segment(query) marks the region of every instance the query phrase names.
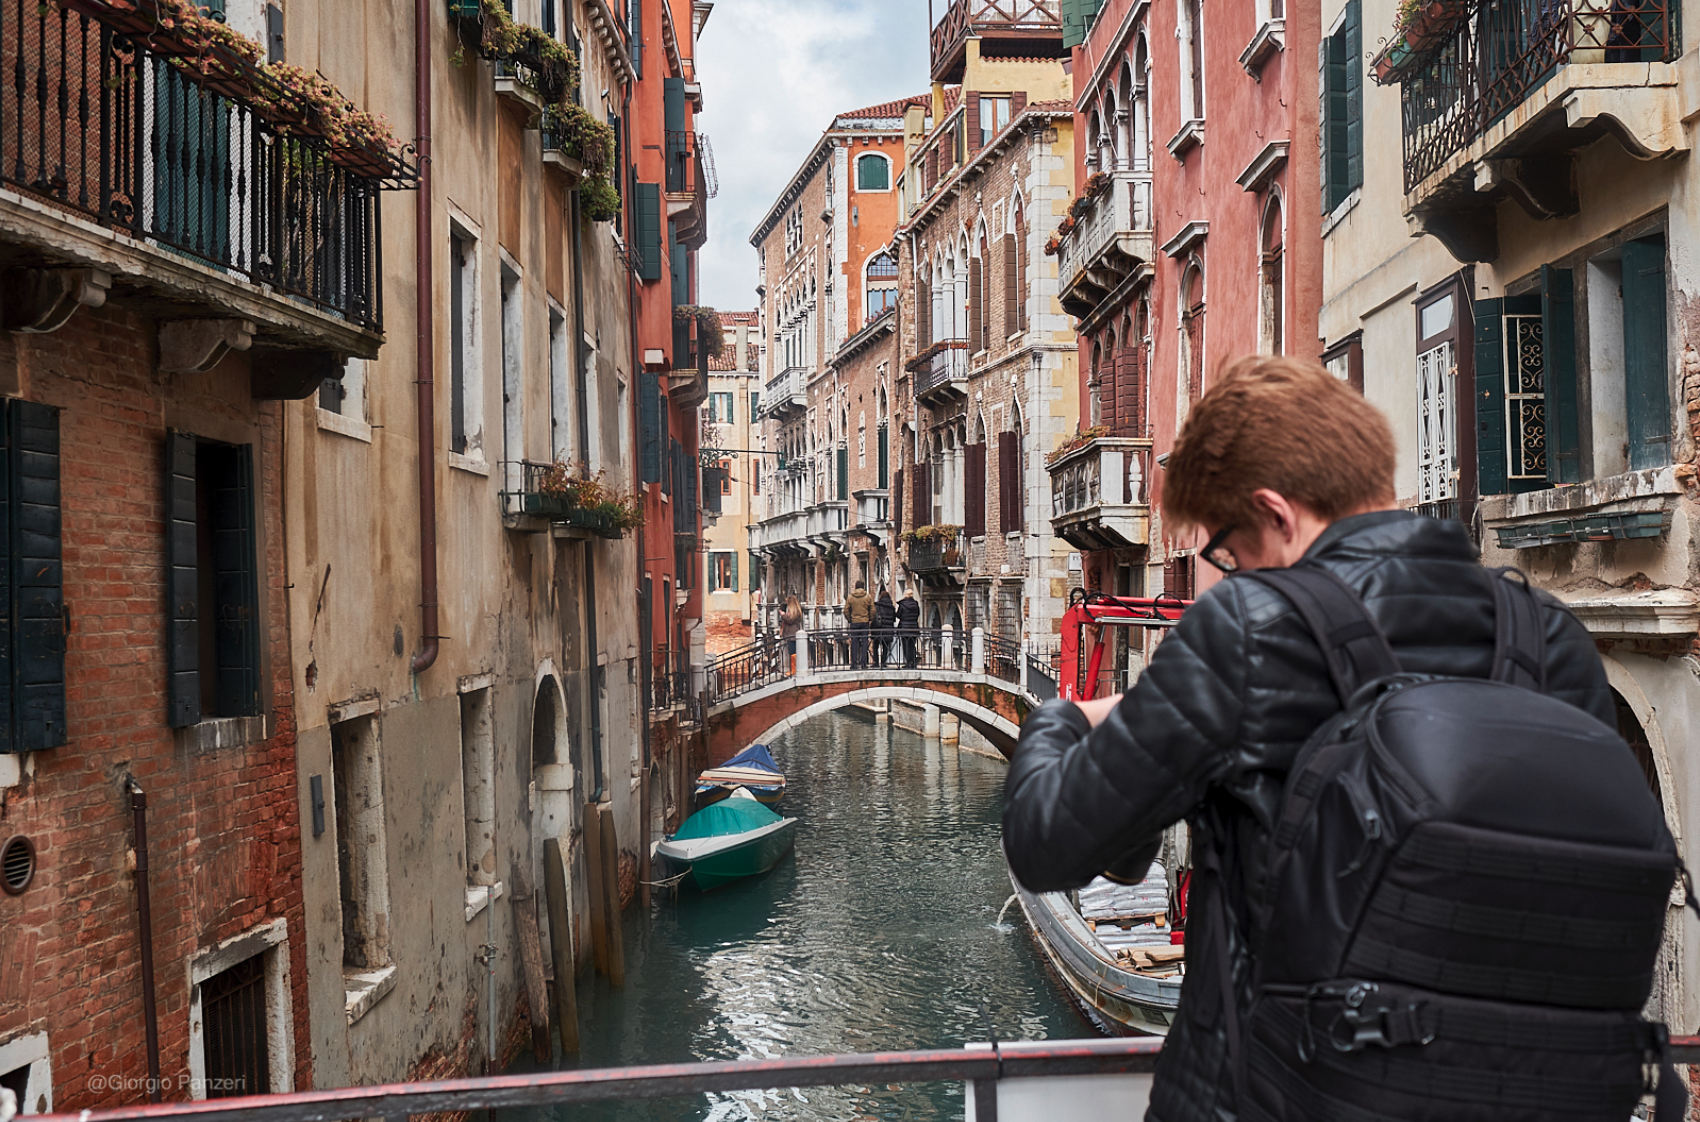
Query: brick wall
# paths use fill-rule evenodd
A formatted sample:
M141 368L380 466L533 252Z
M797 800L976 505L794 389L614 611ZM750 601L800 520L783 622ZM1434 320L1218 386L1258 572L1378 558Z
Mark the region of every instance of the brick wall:
M161 1065L168 1100L189 1097L178 1079L189 1071L189 962L196 954L275 916L288 920L296 1088L310 1085L298 811L295 803L293 702L288 660L279 482L279 405L249 401L244 360L231 358L210 374L163 377L154 369L154 324L111 306L81 313L55 334L14 337L23 397L61 408L64 593L71 620L66 659L68 744L30 757L20 786L0 793L0 835L27 834L38 844L38 877L22 896L0 898L0 1041L25 1030L49 1032L56 1110L75 1110L142 1101L147 1071L126 775L146 790ZM164 439L167 426L254 446L269 740L244 747L200 751L166 726Z

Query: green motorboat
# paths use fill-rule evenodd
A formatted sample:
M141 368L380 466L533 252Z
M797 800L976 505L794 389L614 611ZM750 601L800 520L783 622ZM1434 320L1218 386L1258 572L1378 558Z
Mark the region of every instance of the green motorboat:
M677 877L705 892L737 879L763 874L772 869L793 845L797 818L783 818L759 802L748 790L740 786L727 798L706 807L687 818L678 831L656 846L655 855L667 864L666 877Z

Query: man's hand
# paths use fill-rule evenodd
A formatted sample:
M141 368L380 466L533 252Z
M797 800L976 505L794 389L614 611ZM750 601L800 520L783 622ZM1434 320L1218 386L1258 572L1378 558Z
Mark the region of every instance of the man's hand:
M1092 726L1096 727L1101 724L1120 702L1123 695L1117 694L1108 697L1087 701L1079 701L1074 704L1085 714Z

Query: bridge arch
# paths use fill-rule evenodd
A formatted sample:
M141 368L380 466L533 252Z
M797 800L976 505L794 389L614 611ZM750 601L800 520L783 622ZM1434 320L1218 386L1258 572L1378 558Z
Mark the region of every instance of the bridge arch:
M988 675L933 671L923 677L912 673L877 678L865 673L831 672L787 679L712 707L708 715L708 738L711 762L719 763L752 744L764 743L812 718L854 705L876 701L897 701L914 705L931 705L957 716L1007 757L1013 754L1021 723L1036 700L1012 683Z

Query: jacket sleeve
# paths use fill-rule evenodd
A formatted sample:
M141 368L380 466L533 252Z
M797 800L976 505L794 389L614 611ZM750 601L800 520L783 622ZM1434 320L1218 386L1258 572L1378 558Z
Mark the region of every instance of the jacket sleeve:
M1105 871L1122 880L1136 879L1157 853L1162 829L1183 817L1203 799L1209 785L1229 772L1240 737L1249 651L1243 603L1231 580L1202 597L1161 644L1134 687L1100 726L1093 730L1081 710L1070 702L1048 701L1025 721L1006 782L1003 827L1006 858L1020 883L1034 892L1080 887Z

